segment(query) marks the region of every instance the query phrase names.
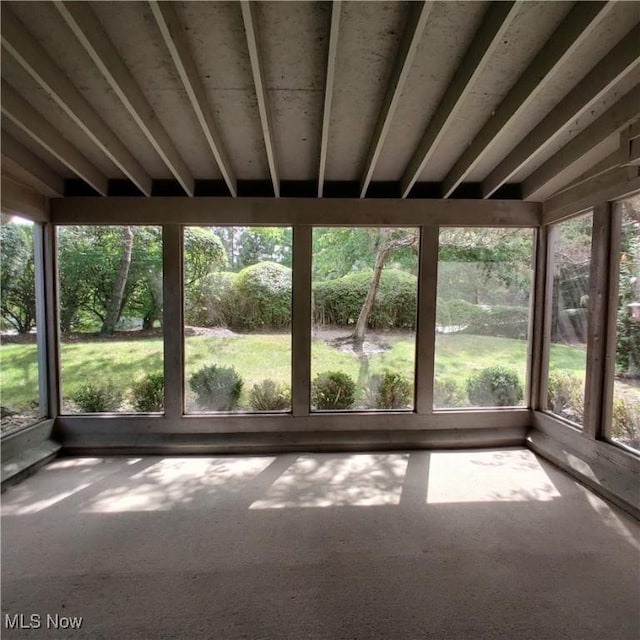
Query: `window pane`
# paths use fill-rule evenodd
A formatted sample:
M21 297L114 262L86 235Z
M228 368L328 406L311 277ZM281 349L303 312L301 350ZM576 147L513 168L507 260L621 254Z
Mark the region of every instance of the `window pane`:
M437 288L434 408L524 406L528 358L527 354L532 280L532 252L534 232L530 229L442 228L440 232Z
M60 360L63 413L146 412L159 412L163 410L162 261L162 233L160 227L124 226L63 226L58 228L59 318L61 335Z
M15 217L0 225L0 254L1 269L0 292L0 325L2 336L0 351L0 390L2 398L1 430L3 437L37 421L40 417L39 396L38 353L36 338L36 293L34 247L34 232L38 228L31 222Z
M184 234L185 397L187 412L245 411L289 411L291 403L291 268L292 228L254 227L185 227Z
M414 408L413 390L415 363L415 332L419 233L416 228L316 228L313 232L313 324L311 360L313 410L405 410Z
M590 213L553 226L550 233L550 267L552 280L549 367L547 406L548 410L582 427L583 422L585 381L586 377L586 344L587 340L589 277L591 257L592 213Z
M614 385L612 420L610 428L610 437L614 442L625 445L640 452L640 194L615 205L621 214L620 264L618 282L618 296L616 355L616 375Z

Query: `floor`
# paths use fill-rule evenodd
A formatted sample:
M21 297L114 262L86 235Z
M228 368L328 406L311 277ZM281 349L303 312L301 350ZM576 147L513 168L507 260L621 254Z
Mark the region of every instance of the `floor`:
M346 639L473 640L502 638L512 640L637 640L640 635L640 524L525 449L358 454L293 454L257 457L167 457L61 458L4 494L2 502L2 638L176 639Z

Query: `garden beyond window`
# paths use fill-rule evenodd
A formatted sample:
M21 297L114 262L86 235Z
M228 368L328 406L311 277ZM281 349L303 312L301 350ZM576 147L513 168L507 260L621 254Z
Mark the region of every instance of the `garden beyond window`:
M434 408L496 407L524 405L528 366L528 344L531 300L534 232L530 229L442 228L440 232L438 261L434 398Z

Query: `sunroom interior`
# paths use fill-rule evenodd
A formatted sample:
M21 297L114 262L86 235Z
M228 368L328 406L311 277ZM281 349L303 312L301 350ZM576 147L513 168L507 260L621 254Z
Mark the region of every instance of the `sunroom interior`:
M520 452L577 481L627 515L640 518L640 2L155 2L22 2L2 1L2 387L2 488L18 490L58 463L80 480L80 461L182 456L202 473L203 455L249 461L276 454L296 469L295 454L389 456L452 452ZM203 390L214 365L245 383L234 403L209 403ZM145 374L156 374L160 398L154 406L136 401L134 387ZM351 402L332 404L319 389L322 383L351 386ZM116 377L118 402L92 406L86 397L107 390ZM21 504L8 502L8 515L19 512Z

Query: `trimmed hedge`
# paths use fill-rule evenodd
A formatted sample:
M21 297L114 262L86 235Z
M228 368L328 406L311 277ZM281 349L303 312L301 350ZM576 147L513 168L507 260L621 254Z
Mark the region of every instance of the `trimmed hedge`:
M526 339L529 323L529 307L498 305L487 306L474 304L464 300L444 300L439 298L437 304L437 313L436 320L439 325L446 327L454 327L457 332L476 335L482 335L520 339Z
M292 269L272 262L262 262L245 268L238 273L234 288L234 309L228 323L231 327L238 330L275 329L289 327L291 322Z
M313 304L314 322L321 325L349 326L355 324L365 299L372 277L372 271L362 271L331 280L315 283L313 287ZM417 288L417 278L413 275L396 269L386 269L382 271L378 290L368 325L370 329L415 328Z
M204 327L213 327L228 326L232 319L235 303L235 291L238 274L231 272L215 272L210 274L200 283L188 291L185 297L185 322L189 325Z

